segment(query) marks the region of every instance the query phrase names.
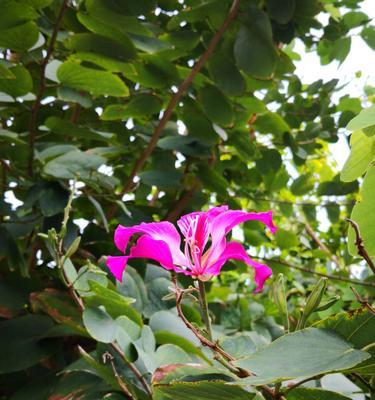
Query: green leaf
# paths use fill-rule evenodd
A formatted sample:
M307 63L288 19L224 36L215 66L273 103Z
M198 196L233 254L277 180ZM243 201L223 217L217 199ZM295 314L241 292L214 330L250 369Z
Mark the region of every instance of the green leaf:
M301 196L306 194L311 191L314 187L314 183L312 180L312 176L309 174L304 174L306 175L301 175L296 179L293 182L290 188L291 192L296 196Z
M101 114L101 119L106 121L115 120L125 120L129 118L133 118L146 117L160 112L162 105L162 101L159 97L152 94L141 94L136 96L133 96L127 104L112 104L106 107L102 115Z
M298 246L299 242L298 238L296 234L289 230L286 230L280 227L276 233L275 237L278 248L279 247L282 249L287 249Z
M191 357L180 347L173 344L165 344L157 348L155 353L155 357L156 365L159 367L164 365L168 365L172 363L187 363L192 361Z
M325 390L318 388L304 388L296 388L289 392L287 396L287 400L344 400L350 400L350 398L336 392Z
M162 330L154 332L156 341L159 344L173 344L179 347L185 351L185 352L193 354L198 356L205 360L207 360L202 351L198 348L192 343L188 340L183 337L165 330Z
M246 89L246 83L244 79L231 58L224 54L220 53L217 53L209 58L207 67L210 74L212 78L221 90L226 94L230 96L238 96L244 93Z
M375 50L375 27L373 26L368 26L363 29L361 33L361 36L368 46L373 50Z
M132 46L131 42L120 42L98 34L90 33L80 33L72 36L64 42L65 46L69 49L78 52L88 52L126 62L134 58L134 46Z
M10 0L4 0L1 4L0 29L1 30L6 30L11 28L22 24L30 20L38 18L38 13L30 5L24 4Z
M44 335L53 325L52 321L48 316L28 314L27 315L17 318L0 322L0 351L2 355L0 359L0 374L7 374L11 372L24 370L34 365L55 351L53 342L47 342L41 341Z
M85 108L89 108L92 106L92 102L91 98L87 95L78 92L68 87L60 86L57 89L57 94L58 98L64 101L69 102L73 102L78 104Z
M227 180L214 168L207 168L207 166L200 166L198 171L198 175L199 180L203 183L203 185L211 191L224 195L226 195L229 184Z
M349 157L345 163L342 170L340 175L340 179L345 182L350 182L360 177L365 173L375 156L375 136L369 137L364 134L362 130L358 130L353 132L350 139L351 151Z
M172 382L166 385L154 385L154 387L157 398L165 400L203 400L201 399L210 400L228 400L229 397L232 400L249 400L254 399L256 393L249 393L249 391L233 384L229 384L221 381L197 381L195 382Z
M375 104L363 110L347 124L347 129L354 131L354 130L358 130L370 127L374 125L375 125Z
M232 144L235 148L240 158L246 163L253 159L255 155L256 148L252 142L250 135L246 132L238 131L234 131L231 135L229 139L228 144Z
M57 134L64 136L68 136L81 139L101 141L102 142L108 143L109 139L113 138L115 136L113 134L101 132L97 132L87 128L74 124L70 121L66 119L58 118L60 117L51 116L45 121L45 125L52 131Z
M80 335L87 336L87 333L82 324L80 313L72 299L65 293L54 289L45 289L41 292L35 292L30 295L30 302L34 311L42 311L47 314L56 322L70 328L75 333Z
M371 356L368 353L358 350L353 349L351 345L340 337L330 331L313 328L310 328L288 334L276 340L268 346L261 349L249 357L245 357L235 362L237 366L250 370L257 375L241 380L245 384L249 384L258 385L305 377L311 377L317 375L330 373L350 369Z
M228 353L237 359L253 353L256 351L256 346L250 335L246 334L239 334L235 336L226 336L219 339L219 343L220 347L224 349Z
M114 341L116 337L117 329L117 324L106 311L101 308L96 307L94 308L89 307L84 309L83 316L83 320L85 327L91 336L96 340L103 343L110 343Z
M290 132L290 128L287 122L277 113L268 112L262 115L257 116L257 118L254 124L255 128L261 133L266 134L270 133L274 135L281 135L286 132Z
M234 54L238 67L251 76L258 78L267 78L271 77L276 68L277 58L277 54L272 39L272 29L267 14L253 6L251 6L246 25L241 25L237 34L234 46Z
M203 108L207 116L211 121L220 125L226 126L230 126L232 124L234 116L232 108L230 103L227 98L223 95L221 91L214 86L206 86L199 91L199 96L202 103Z
M295 0L267 0L267 5L268 11L272 19L276 21L281 24L285 24L289 22L292 18L294 13L295 7Z
M351 29L364 24L364 23L369 21L369 16L366 14L362 12L350 11L345 14L342 18L343 23L350 29Z
M370 257L375 256L375 204L374 200L375 196L375 167L371 167L367 172L364 178L360 194L361 194L361 199L355 204L350 218L358 223L364 246ZM348 248L351 255L358 255L358 250L355 244L355 238L356 238L354 230L350 226L348 236Z
M0 31L0 47L12 49L13 51L17 51L21 52L29 49L38 41L39 35L39 31L37 26L32 20L21 25L16 26L8 29L4 31Z
M44 173L61 179L74 179L77 177L84 179L89 178L92 173L98 169L100 165L104 164L106 160L103 158L95 155L91 155L80 151L72 151L55 158L47 163L44 167Z
M14 98L24 95L28 93L32 90L32 86L33 84L31 76L27 69L20 65L8 69L16 78L11 80L4 79L0 79L0 92L6 93Z
M143 183L147 184L149 186L156 186L160 188L169 188L176 187L180 186L180 181L183 175L179 171L173 170L166 171L162 170L151 170L149 171L145 171L139 174L140 177Z
M61 83L74 89L81 90L88 92L95 96L105 95L112 96L123 97L129 95L129 90L123 81L117 76L109 72L84 67L72 61L66 61L57 69L57 77Z

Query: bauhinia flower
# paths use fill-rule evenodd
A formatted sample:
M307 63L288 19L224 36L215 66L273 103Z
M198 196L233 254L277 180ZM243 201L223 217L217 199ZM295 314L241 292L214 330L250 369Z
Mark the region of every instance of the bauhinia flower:
M264 283L273 272L269 267L250 258L243 246L239 243L234 241L227 242L226 236L234 227L243 222L251 220L258 220L267 226L271 232L275 233L277 229L272 220L272 211L256 213L237 210L229 210L227 206L214 207L206 212L195 212L185 215L178 220L177 224L182 235L184 243L181 247L181 236L174 225L168 221L145 223L129 227L118 225L114 235L114 241L117 247L124 254L130 239L134 234L141 234L135 244L131 247L128 255L107 257L107 265L112 273L121 282L129 258L147 258L155 261L160 264L163 268L187 275L205 281L218 274L226 261L230 259L243 261L254 269L254 279L256 286L256 292L262 290Z

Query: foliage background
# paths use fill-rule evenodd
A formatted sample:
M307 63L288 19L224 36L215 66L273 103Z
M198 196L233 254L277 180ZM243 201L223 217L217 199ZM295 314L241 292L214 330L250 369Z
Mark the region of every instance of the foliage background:
M125 225L167 219L174 222L183 213L226 203L232 208L259 211L273 209L279 232L272 238L256 223L247 223L234 236L244 242L252 255L266 260L276 275L281 272L285 277L291 330L296 326L307 296L320 276L329 276L324 302L333 297L340 296L328 309L313 313L308 325L332 326L323 318L362 307L350 286L355 289L363 303L371 304L375 284L371 271L357 254L352 231L347 239L348 224L345 218L350 216L358 222L369 257L375 256L373 160L375 151L373 113L359 113L373 103L375 90L367 86L361 98L347 96L331 101L340 88L336 79L305 84L294 74L294 62L300 57L293 49L293 39L300 38L308 50L317 54L323 65L336 61L342 63L349 53L354 29L371 49L375 49L375 29L368 16L359 10L360 0L276 0L234 2L235 8L228 0L136 0L88 0L75 2L46 0L1 0L0 31L0 116L2 126L0 132L1 185L0 302L1 327L0 396L5 399L124 398L109 363L101 359L113 338L110 332L119 330L116 318L125 315L120 323L130 338L119 340L128 360L135 363L149 381L156 367L169 363L204 362L212 358L175 315L173 300L161 300L169 293L170 275L140 260L130 262L123 284L116 284L106 269L103 256L116 253L111 234L118 223ZM240 263L228 263L223 274L208 285L208 300L216 334L239 338L229 344L239 356L243 339L246 355L283 335L283 317L276 306L270 283L261 295L252 295L251 273ZM84 319L64 286L49 242L39 235L55 228L59 232L73 182L76 186L62 251L70 253L64 265L78 294L94 313ZM326 376L320 383L326 389L373 398L370 369L361 373ZM351 140L352 154L341 172L333 164L329 145L336 142L340 134ZM361 348L374 341L373 316L364 310L368 322L362 327L363 314L342 314L344 319L356 315L354 325L360 329ZM139 382L119 356L114 361L122 377L129 384L135 398L148 398ZM202 323L196 302L187 299L183 304L185 314L200 327ZM309 399L312 394L296 388L287 398ZM5 200L11 191L22 204L15 209ZM178 398L173 384L159 398ZM317 15L330 16L323 26ZM186 287L192 282L182 277L180 284ZM141 334L133 322L144 327ZM106 306L104 315L98 305Z

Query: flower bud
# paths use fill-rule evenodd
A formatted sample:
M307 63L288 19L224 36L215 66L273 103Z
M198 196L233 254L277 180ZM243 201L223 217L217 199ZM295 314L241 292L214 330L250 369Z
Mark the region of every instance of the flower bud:
M296 329L303 329L306 325L307 320L312 313L317 310L324 294L327 284L327 278L321 278L312 290L306 301L306 304L299 321Z
M338 295L336 295L331 298L325 303L319 306L315 311L324 311L328 309L332 306L338 301L340 300L340 296Z
M286 332L290 331L289 330L289 318L288 314L286 294L285 290L284 277L282 273L279 273L273 284L273 292L274 300L284 321L284 327Z

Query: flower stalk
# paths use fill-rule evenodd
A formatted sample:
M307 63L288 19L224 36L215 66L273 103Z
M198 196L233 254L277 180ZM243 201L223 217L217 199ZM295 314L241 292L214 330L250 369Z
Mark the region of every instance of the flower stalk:
M199 299L201 310L202 317L205 324L208 339L211 341L213 340L212 332L211 319L210 320L208 305L206 295L205 284L203 281L199 280L198 279Z

